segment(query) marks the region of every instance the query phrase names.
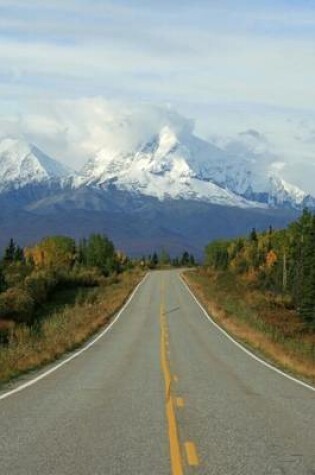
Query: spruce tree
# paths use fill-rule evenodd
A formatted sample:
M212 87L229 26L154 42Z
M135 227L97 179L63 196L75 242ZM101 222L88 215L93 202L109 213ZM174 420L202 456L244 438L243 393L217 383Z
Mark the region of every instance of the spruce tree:
M255 228L252 228L252 230L250 234L250 241L255 242L259 241L258 240L258 238L257 233Z
M157 266L159 262L158 256L156 252L154 252L152 256L151 263L154 265L152 266Z
M185 266L188 265L189 265L189 253L186 251L184 251L182 255L181 261L181 265Z
M4 291L6 288L5 276L3 272L3 270L0 266L0 292Z
M25 261L24 260L24 253L23 249L19 246L17 245L15 249L14 256L14 261L21 262Z
M302 316L310 323L315 324L315 216L312 216L309 228L305 230L304 239L303 265L302 272L302 282L300 307Z
M14 259L16 248L16 246L13 239L11 238L4 252L4 257L3 259L5 263L9 263L13 261Z

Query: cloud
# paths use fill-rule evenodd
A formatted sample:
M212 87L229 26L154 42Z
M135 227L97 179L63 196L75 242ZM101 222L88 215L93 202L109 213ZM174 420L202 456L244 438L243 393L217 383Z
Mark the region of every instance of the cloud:
M246 140L254 145L256 132L269 142L255 143L255 147L268 148L287 165L283 171L315 191L309 177L314 162L315 98L314 78L315 70L314 42L315 38L315 11L307 0L266 0L262 2L239 1L225 0L214 2L207 0L156 1L98 0L0 0L0 125L2 132L25 134L56 156L77 167L101 145L132 147L138 140L149 135L170 112L164 103L179 111L171 120L183 124L180 115L196 118L196 132L206 138L214 135ZM145 104L163 104L159 108ZM248 131L240 138L239 131Z
M169 105L159 106L148 103L143 103L107 100L102 97L88 97L79 99L33 101L25 105L25 110L20 114L11 113L6 119L0 120L1 136L9 135L20 136L37 145L47 153L73 168L78 169L102 148L112 151L130 153L140 145L150 140L166 125L173 127L179 135L194 133L206 139L229 152L231 156L247 158L254 161L262 171L271 166L279 171L284 178L311 193L315 194L315 184L313 179L315 175L314 144L308 139L315 128L315 118L302 119L294 116L284 121L282 114L275 115L267 120L261 111L257 116L244 111L242 116L233 109L220 116L220 110L214 109L203 118L201 112L195 128L195 123Z
M156 106L145 104L129 104L106 100L100 97L78 99L76 100L42 101L28 106L28 112L23 113L21 117L12 118L8 121L3 121L2 126L3 135L8 134L22 136L42 148L48 153L77 169L91 156L102 148L129 153L136 149L139 145L153 138L163 126L170 125L180 134L191 133L194 127L194 122L183 117L169 106Z
M158 103L166 101L203 101L209 104L214 101L246 102L255 107L259 104L310 109L310 104L315 101L313 81L315 67L314 46L315 33L303 35L298 28L308 17L310 22L315 19L306 9L293 8L285 12L280 3L271 9L269 3L262 11L241 1L238 9L231 8L231 2L222 2L222 6L215 6L214 2L197 1L193 8L186 2L168 2L168 10L153 2L140 2L132 6L126 2L66 2L56 1L40 2L30 1L1 2L6 6L0 20L0 82L5 88L2 93L14 100L16 88L21 95L38 97L49 94L59 98L79 97L98 94L118 100L126 98L140 101L144 98ZM288 30L285 24L294 22L296 17L296 29ZM269 28L270 24L278 25L277 34Z

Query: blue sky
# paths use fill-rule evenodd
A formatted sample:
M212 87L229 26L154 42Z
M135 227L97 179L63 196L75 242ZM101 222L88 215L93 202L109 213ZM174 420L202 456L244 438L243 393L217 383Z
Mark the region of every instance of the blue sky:
M315 190L310 174L315 153L315 1L253 1L170 0L150 1L16 0L0 1L0 124L2 132L18 130L30 135L32 139L49 148L49 152L62 154L62 149L53 143L56 135L49 136L49 127L43 130L39 123L56 123L56 109L68 110L68 116L63 112L64 121L77 130L77 135L89 128L83 123L72 124L75 119L69 112L68 102L85 105L82 121L95 120L89 116L86 98L91 98L94 109L97 97L101 108L110 101L120 108L142 104L176 109L181 114L195 120L197 133L206 138L216 135L234 135L249 128L254 128L266 135L283 161L287 162L287 175L295 177L299 184ZM72 161L68 150L64 160ZM83 148L81 155L88 153L89 149Z

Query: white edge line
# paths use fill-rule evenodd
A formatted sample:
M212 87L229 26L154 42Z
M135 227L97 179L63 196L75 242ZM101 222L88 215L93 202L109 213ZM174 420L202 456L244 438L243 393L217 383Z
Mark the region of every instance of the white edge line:
M22 391L27 388L35 384L46 377L53 373L63 366L79 356L90 348L104 336L112 327L117 321L126 308L134 297L139 288L145 281L149 274L148 272L133 291L126 302L109 325L99 334L91 341L79 350L72 354L67 358L54 366L47 371L21 385L16 388L9 391L1 395L0 396L0 401Z
M314 392L315 392L315 387L312 386L284 372L260 358L253 353L247 349L241 344L238 342L227 332L214 321L196 297L192 291L184 280L182 276L179 276L182 282L202 311L206 317L210 322L213 325L241 350L254 359L266 367L274 371L292 381Z

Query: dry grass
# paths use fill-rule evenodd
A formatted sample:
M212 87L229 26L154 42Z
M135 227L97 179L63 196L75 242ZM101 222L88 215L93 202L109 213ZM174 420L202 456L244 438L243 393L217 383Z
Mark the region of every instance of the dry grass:
M8 346L0 347L0 383L5 382L14 377L53 361L66 352L74 349L79 346L102 327L108 323L110 319L124 303L145 273L137 271L130 271L122 274L116 279L109 279L85 299L78 299L75 304L65 306L62 310L57 311L44 321L40 328L35 331L24 326L17 327Z
M245 282L231 274L216 273L199 270L183 274L187 283L215 321L232 335L278 366L293 374L303 377L313 383L315 382L315 334L307 328L296 312L286 306L286 302L272 295L253 289Z

